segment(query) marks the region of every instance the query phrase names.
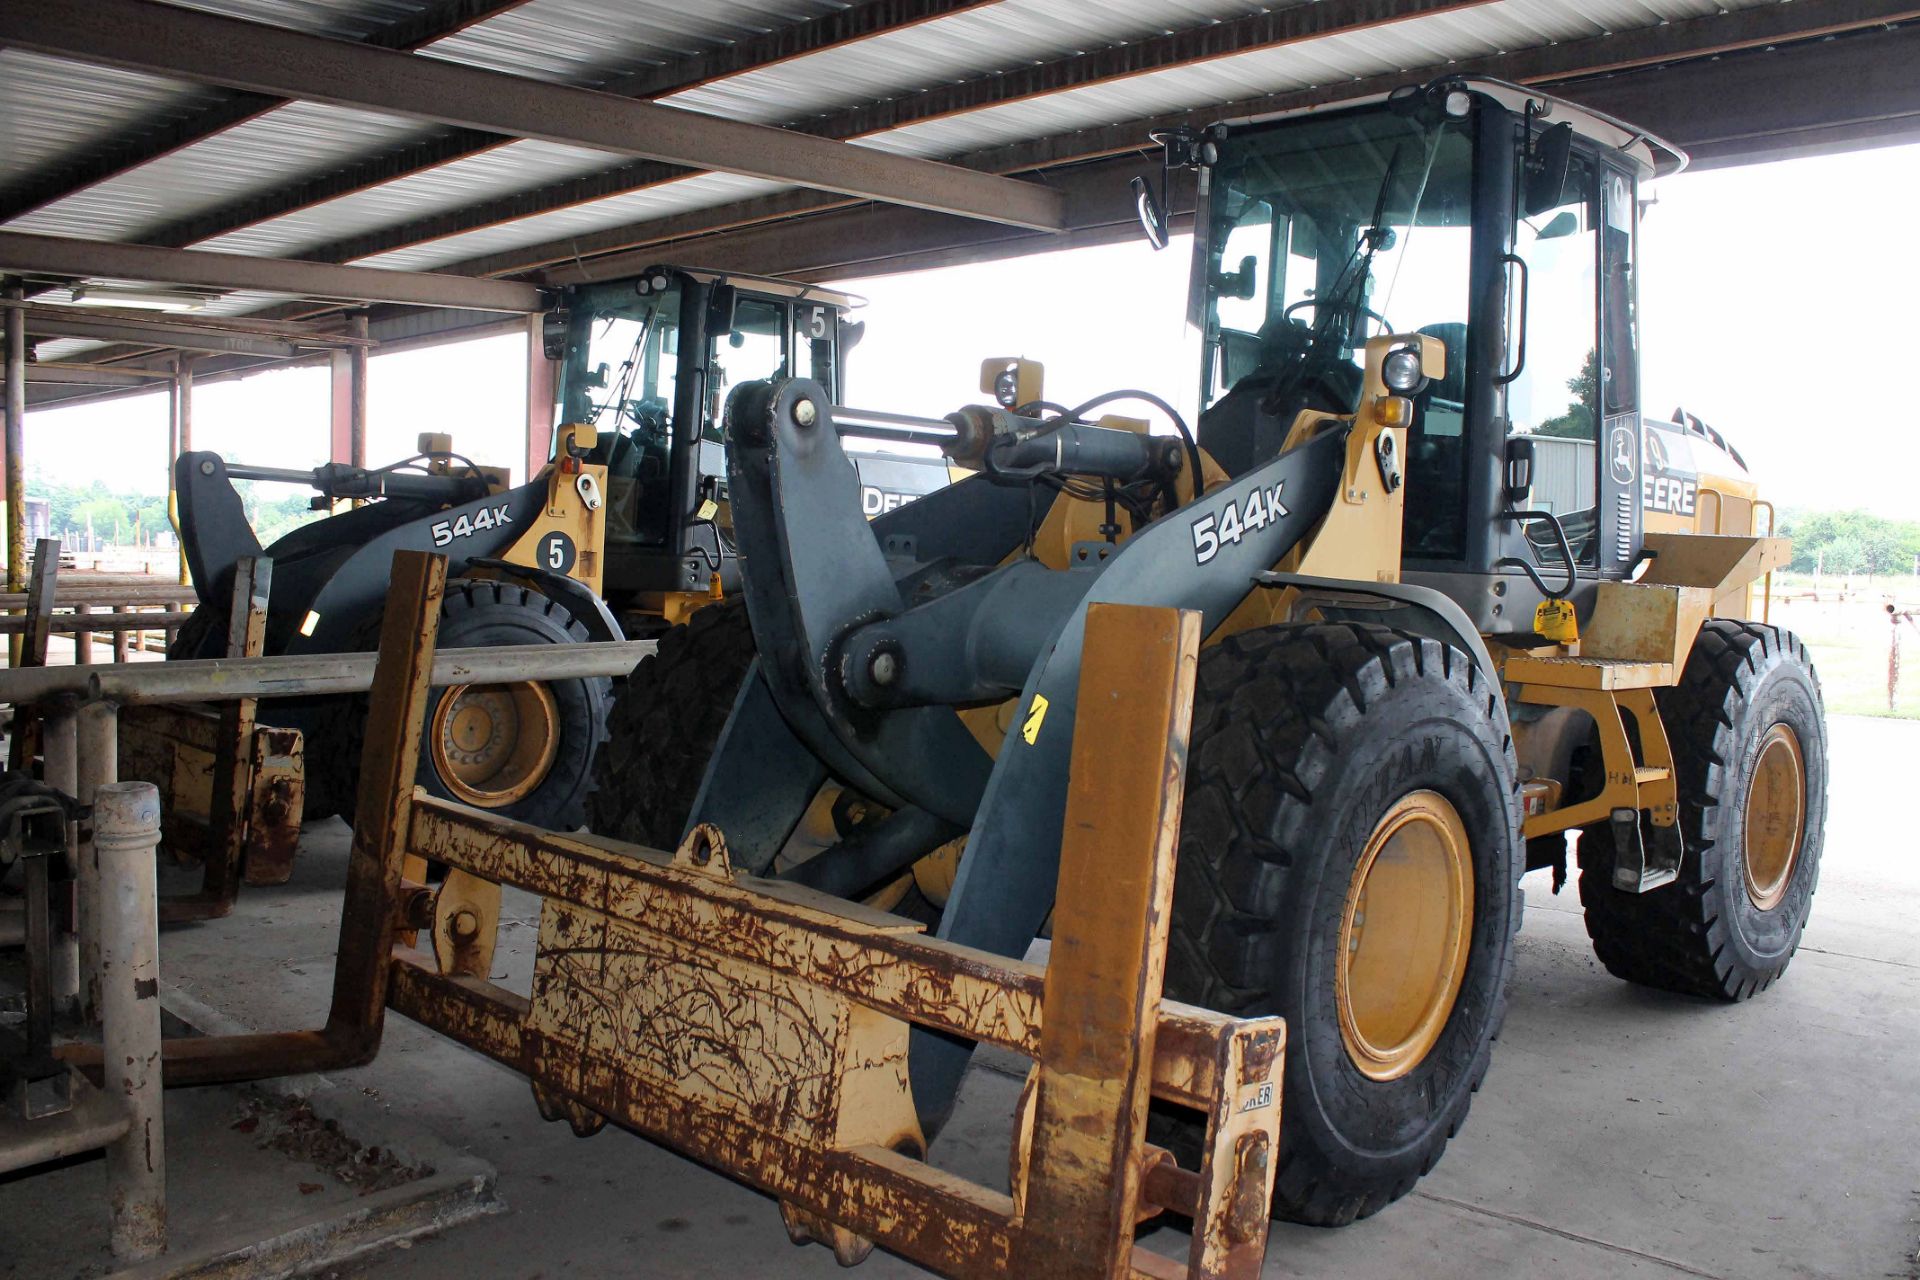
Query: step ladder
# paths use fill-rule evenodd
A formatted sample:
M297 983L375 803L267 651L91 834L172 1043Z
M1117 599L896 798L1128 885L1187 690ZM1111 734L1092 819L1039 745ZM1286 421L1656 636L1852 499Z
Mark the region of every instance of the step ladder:
M1654 689L1674 685L1673 663L1612 658L1593 658L1514 649L1503 663L1503 679L1519 688L1514 700L1534 705L1573 708L1586 712L1597 726L1605 772L1604 787L1598 797L1526 817L1522 830L1529 839L1606 821L1611 827L1615 850L1613 885L1624 893L1644 893L1675 881L1685 849L1678 825L1677 790L1670 744L1654 699ZM1637 756L1626 724L1630 716L1638 731L1639 750Z

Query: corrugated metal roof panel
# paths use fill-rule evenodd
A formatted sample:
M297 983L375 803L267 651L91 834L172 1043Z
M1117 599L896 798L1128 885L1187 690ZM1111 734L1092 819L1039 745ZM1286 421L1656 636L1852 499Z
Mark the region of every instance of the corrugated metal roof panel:
M673 105L762 122L790 122L839 107L890 98L1031 63L1045 61L1252 13L1270 7L1247 0L1105 0L1097 4L1057 0L1003 0L997 3L747 73L667 99Z
M106 239L136 239L158 224L225 204L247 195L287 185L291 176L325 170L420 135L419 122L313 103L294 103L80 192L8 224L14 229Z
M51 161L81 153L97 139L131 130L154 130L219 98L221 92L135 72L93 67L14 49L0 49L0 180L10 180Z
M682 0L534 0L431 46L432 56L533 78L594 85L689 54L811 18L846 6L835 0L701 0L695 5Z
M426 171L269 222L245 228L202 243L201 248L271 256L290 254L326 241L465 206L484 199L524 191L552 181L602 170L617 159L603 152L536 142L519 142Z
M409 247L365 259L361 265L420 270L524 245L644 221L768 194L787 188L766 180L723 174L702 175L515 222Z
M169 0L183 7L344 39L361 40L385 28L434 8L433 0Z

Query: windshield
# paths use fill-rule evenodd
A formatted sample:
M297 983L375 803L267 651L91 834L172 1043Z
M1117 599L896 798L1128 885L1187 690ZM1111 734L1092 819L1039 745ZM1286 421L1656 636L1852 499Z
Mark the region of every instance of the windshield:
M608 539L612 542L665 543L669 510L665 502L679 350L681 300L678 285L641 297L625 283L583 295L576 307L583 314L562 372L562 421L589 423L599 435L593 457L607 466Z
M1220 143L1202 265L1205 275L1202 443L1234 474L1275 454L1296 414L1305 408L1347 413L1357 408L1367 339L1387 333L1426 333L1446 345L1446 373L1419 398L1408 446L1427 483L1408 497L1408 554L1438 557L1457 553L1459 491L1446 491L1464 475L1465 356L1473 230L1471 220L1473 142L1467 122L1424 123L1382 105L1245 129Z

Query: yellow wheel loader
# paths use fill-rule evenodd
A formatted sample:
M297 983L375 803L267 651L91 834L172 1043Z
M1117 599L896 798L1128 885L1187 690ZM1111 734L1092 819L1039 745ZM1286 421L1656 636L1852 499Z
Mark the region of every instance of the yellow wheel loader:
M888 419L978 475L867 522L828 388L797 377L736 387L726 409L727 478L745 608L699 614L630 680L606 759L650 781L643 805L612 817L607 833L671 848L700 823L725 833L735 865L854 899L909 872L940 910L942 940L1018 957L1053 911L1083 631L1092 604L1144 604L1199 611L1203 627L1166 980L1167 996L1236 1014L1282 1013L1289 1029L1274 1212L1312 1223L1341 1224L1380 1210L1434 1166L1486 1072L1504 1008L1527 869L1565 874L1569 832L1579 832L1580 894L1598 956L1619 977L1719 1000L1745 999L1787 968L1811 908L1828 798L1821 690L1804 646L1765 618L1753 586L1787 556L1742 466L1696 421L1649 427L1640 410L1634 276L1639 184L1685 158L1639 130L1513 84L1452 78L1362 104L1165 135L1166 165L1199 171L1191 319L1203 336L1201 411L1192 431L1165 402L1129 389L1069 407L1046 403L1025 365L988 378L997 403L918 423ZM948 1036L914 1033L912 1090L929 1133L947 1114L971 1047ZM824 793L852 794L827 848L799 862L783 856ZM1094 416L1122 402L1153 405L1173 433ZM1135 184L1149 235L1165 243L1161 196L1145 178ZM1178 1151L1198 1135L1175 1124L1161 1138Z

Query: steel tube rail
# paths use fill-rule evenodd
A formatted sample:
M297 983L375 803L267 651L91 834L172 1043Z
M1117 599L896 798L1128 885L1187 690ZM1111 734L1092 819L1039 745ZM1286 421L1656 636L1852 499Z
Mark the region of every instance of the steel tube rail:
M62 695L126 705L367 692L371 687L377 659L376 653L345 653L21 669L0 672L0 704L25 705ZM430 676L433 687L624 675L657 647L649 640L439 650Z
M113 1255L126 1260L143 1260L160 1254L166 1246L166 1215L161 1012L158 990L156 851L160 835L160 803L157 788L150 782L125 782L101 786L94 797L94 846L99 862L99 947L104 1061L115 1065L106 1073L108 1093L115 1095L130 1119L127 1132L106 1149L111 1218L110 1238Z

